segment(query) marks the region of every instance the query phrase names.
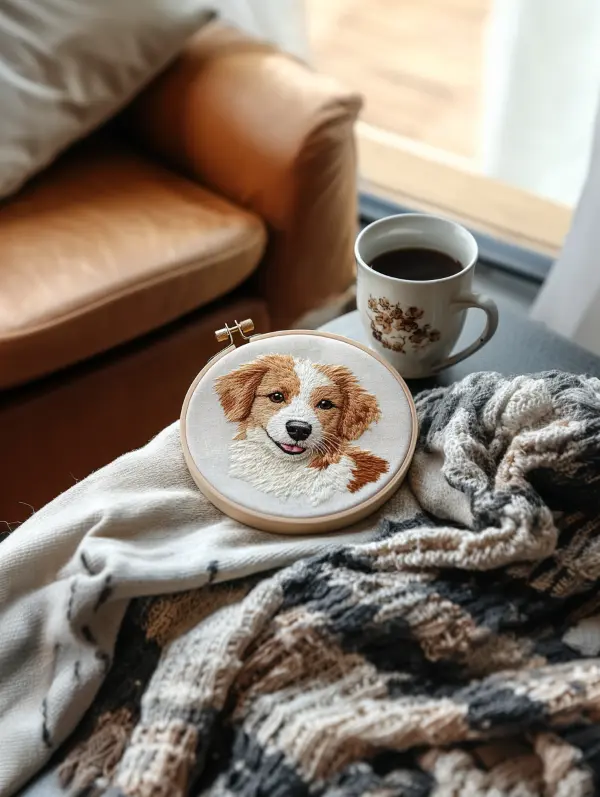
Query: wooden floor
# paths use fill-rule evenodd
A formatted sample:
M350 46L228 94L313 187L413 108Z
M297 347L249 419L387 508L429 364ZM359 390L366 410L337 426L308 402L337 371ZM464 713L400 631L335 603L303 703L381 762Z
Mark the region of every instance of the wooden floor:
M362 118L372 125L468 159L476 158L481 109L481 82L484 33L491 0L306 0L310 39L315 66L335 76L365 96L366 105Z

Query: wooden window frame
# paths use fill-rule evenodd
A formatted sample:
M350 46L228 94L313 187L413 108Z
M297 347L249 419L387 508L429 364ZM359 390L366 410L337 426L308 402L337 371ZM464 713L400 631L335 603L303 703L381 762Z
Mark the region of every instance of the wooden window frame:
M542 282L560 250L571 223L572 212L570 208L477 173L468 161L412 141L359 121L356 131L361 188L360 207L362 221L370 221L392 213L421 210L451 217L463 223L475 234L481 249L481 258L487 265L511 272L535 282Z

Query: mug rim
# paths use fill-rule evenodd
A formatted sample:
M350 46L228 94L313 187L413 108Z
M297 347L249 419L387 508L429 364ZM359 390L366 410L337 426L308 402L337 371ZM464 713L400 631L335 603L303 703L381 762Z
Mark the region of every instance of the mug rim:
M418 213L409 213L391 214L368 224L357 236L354 246L354 255L358 265L379 278L395 283L424 286L445 283L461 277L473 270L478 260L479 250L477 242L473 234L458 222L437 215L417 212ZM359 251L360 243L367 232L378 225L395 220L403 219L425 219L437 221L452 227L461 229L471 241L475 253L469 265L462 267L458 273L432 280L412 280L390 276L374 270L364 261Z

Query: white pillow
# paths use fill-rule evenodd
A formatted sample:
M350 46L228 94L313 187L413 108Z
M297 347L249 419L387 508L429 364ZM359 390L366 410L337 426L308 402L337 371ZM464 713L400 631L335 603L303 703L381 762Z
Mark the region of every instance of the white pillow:
M109 118L132 98L146 82L165 67L192 34L214 14L206 9L206 0L2 0L0 7L0 199L16 191L24 182L54 159L59 152Z

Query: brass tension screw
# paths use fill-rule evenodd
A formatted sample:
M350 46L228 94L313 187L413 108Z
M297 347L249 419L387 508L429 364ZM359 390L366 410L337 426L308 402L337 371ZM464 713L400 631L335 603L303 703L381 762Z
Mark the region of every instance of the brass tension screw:
M240 322L235 321L234 326L230 327L226 324L223 328L215 331L215 336L218 342L223 342L229 340L232 344L234 343L233 334L237 332L245 339L247 339L248 335L254 331L254 322L250 319L246 319Z

